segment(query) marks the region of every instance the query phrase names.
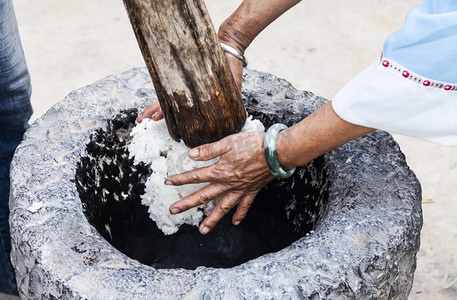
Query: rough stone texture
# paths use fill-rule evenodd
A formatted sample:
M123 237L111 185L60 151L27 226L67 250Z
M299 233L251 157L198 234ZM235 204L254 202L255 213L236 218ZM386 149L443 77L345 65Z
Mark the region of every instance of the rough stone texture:
M30 127L17 151L12 166L10 204L13 253L12 259L16 269L20 295L26 299L176 299L180 298L193 299L379 299L406 299L411 288L422 223L420 185L408 167L398 146L387 133L377 132L347 144L324 155L329 182L329 206L326 214L311 234L278 252L265 255L236 267L226 269L204 268L193 271L181 269L154 269L129 258L112 247L85 219L74 181L76 164L91 133L96 129L102 127L122 109L134 107L143 108L156 99L146 69L135 69L119 75L109 77L70 94ZM274 76L247 70L244 83L244 99L262 108L289 110L295 114L284 113L284 117L293 122L307 115L326 101L310 93L297 91L286 82Z

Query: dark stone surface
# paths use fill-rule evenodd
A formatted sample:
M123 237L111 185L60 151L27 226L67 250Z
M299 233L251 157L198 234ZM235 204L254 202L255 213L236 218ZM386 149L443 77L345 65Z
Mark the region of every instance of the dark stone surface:
M322 165L329 183L324 190L328 195L328 209L313 231L280 251L264 255L232 268L158 269L148 266L128 257L109 244L85 218L75 183L76 165L87 154L85 148L93 132L100 128L106 130L107 120L113 119L120 111L134 107L140 110L156 99L146 69L135 69L124 73L108 77L91 85L71 93L32 125L18 149L12 164L10 204L13 252L12 259L16 270L20 295L25 299L177 299L292 299L406 299L412 284L422 222L420 185L406 164L405 159L398 146L386 132L376 132L325 154ZM297 91L287 82L271 75L248 70L245 75L243 95L255 111L271 112L269 118L278 118L288 122L295 122L308 115L326 101L308 92ZM312 185L319 185L322 179L316 172Z

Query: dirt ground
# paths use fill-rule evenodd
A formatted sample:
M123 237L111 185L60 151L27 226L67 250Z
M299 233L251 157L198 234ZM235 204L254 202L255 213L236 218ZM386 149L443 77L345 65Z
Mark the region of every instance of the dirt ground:
M324 1L304 1L276 21L256 39L246 52L250 68L271 73L288 80L298 89L311 91L329 99L347 82L380 56L384 38L390 33L400 28L408 11L422 2L421 0L328 0ZM38 1L14 0L24 48L32 78L33 88L32 100L35 111L33 121L47 111L51 106L73 90L89 84L110 74L119 73L144 64L121 1L103 0L44 0ZM422 183L424 223L414 285L409 299L457 299L457 148L445 147L407 137L395 136L407 158L409 165ZM206 2L216 28L240 4L239 0L207 0Z

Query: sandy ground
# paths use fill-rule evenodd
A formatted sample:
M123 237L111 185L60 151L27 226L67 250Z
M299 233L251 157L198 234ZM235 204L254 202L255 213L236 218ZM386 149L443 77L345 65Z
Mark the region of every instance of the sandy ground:
M283 16L260 35L246 52L251 68L271 73L288 80L297 88L310 91L330 99L347 82L380 56L384 38L401 26L407 12L423 1L417 0L329 0L325 1L304 1ZM119 73L144 64L121 1L103 0L43 0L39 1L15 0L16 11L23 43L32 78L33 90L32 100L35 112L32 119L36 119L71 91L111 74ZM422 183L424 202L423 206L424 220L421 249L418 255L418 264L410 299L457 299L457 175L457 148L443 147L415 139L399 136L395 136L407 158L409 164ZM241 0L207 0L206 2L216 28L237 6Z

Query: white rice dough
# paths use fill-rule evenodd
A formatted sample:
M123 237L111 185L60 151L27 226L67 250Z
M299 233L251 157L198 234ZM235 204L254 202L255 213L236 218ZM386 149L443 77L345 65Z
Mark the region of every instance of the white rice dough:
M199 225L204 215L208 215L215 206L214 200L207 204L197 207L176 215L171 215L168 208L175 202L186 196L187 196L198 190L207 184L196 184L180 186L168 186L164 184L164 180L170 175L176 174L206 166L216 163L218 158L209 161L201 162L193 161L186 155L190 149L185 145L183 141L177 142L170 137L164 120L158 121L153 121L150 119L145 119L133 128L131 133L132 139L128 147L130 158L134 157L134 164L138 164L142 162L151 166L153 172L148 179L145 185L145 194L141 196L142 204L149 207L148 211L152 220L154 220L159 228L167 235L177 232L181 224ZM265 129L261 122L248 117L244 126L242 132L264 131Z

